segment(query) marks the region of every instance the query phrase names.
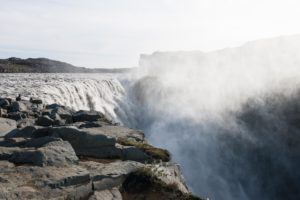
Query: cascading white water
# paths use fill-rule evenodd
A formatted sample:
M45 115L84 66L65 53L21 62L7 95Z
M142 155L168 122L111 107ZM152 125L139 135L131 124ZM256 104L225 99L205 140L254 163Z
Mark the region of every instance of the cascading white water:
M18 94L22 95L24 99L28 99L31 97L37 97L42 99L46 104L56 103L68 106L76 110L82 109L85 110L95 110L100 111L108 115L112 118L118 121L118 118L114 110L118 105L118 101L124 94L124 90L119 81L115 77L117 75L86 74L0 74L0 97L6 97L15 98Z

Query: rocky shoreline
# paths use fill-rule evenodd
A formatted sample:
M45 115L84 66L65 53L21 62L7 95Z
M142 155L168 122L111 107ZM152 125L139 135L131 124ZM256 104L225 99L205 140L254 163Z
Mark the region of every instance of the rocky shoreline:
M104 114L94 111L75 111L65 106L56 104L44 105L41 99L22 100L20 97L15 100L7 98L0 98L0 199L78 199L99 200L162 199L176 199L181 200L200 199L190 193L181 174L179 166L171 162L170 153L166 150L154 147L146 142L144 135L141 131L131 129L120 125L107 118Z

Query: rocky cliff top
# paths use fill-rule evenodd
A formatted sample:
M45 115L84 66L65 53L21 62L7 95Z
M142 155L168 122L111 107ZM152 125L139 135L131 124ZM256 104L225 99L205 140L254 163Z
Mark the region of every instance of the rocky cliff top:
M49 59L45 58L30 58L24 59L12 57L11 58L5 59L0 59L0 73L118 73L130 71L130 69L128 68L116 68L112 69L100 68L94 68L96 69L81 67L77 67L73 65L67 63Z
M200 199L190 193L184 181L178 166L170 161L170 153L163 149L157 148L147 143L142 132L118 125L101 113L94 111L75 111L67 107L58 104L44 105L42 100L33 98L28 101L23 100L19 97L15 100L0 97L0 199L77 199L100 200L161 199Z

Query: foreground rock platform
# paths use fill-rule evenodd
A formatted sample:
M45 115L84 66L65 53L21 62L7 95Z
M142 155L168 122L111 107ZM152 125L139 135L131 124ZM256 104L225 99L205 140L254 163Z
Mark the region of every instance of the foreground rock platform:
M159 199L201 199L190 193L181 174L179 166L171 162L170 153L166 150L154 147L146 142L144 134L140 131L121 126L109 119L102 113L94 111L75 111L65 106L56 104L46 105L40 99L34 98L28 101L17 98L18 102L8 98L0 98L0 199L73 199L102 200Z

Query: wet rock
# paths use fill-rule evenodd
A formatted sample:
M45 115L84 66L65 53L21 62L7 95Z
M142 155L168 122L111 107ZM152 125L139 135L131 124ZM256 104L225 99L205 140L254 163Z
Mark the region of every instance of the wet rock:
M20 112L27 111L27 107L24 103L24 102L19 101L14 101L16 102L12 102L10 109L10 112Z
M66 107L59 104L53 103L55 104L46 105L45 108L48 109L52 110L53 109L60 108L64 108Z
M28 117L27 113L19 112L10 112L7 114L7 118L12 119L18 121L24 119Z
M30 102L34 104L43 104L43 101L41 99L35 98L31 97L33 98L30 98Z
M51 112L50 116L54 119L55 117L58 118L55 116L59 116L62 120L63 118L67 124L73 123L72 122L73 120L71 111L65 108L61 107L56 107L58 108L54 108Z
M8 100L4 98L0 98L0 107L4 108L5 107L9 105L10 105L10 104L9 100Z
M49 126L53 125L54 120L49 117L50 116L45 115L40 117L39 117L36 122L37 125L42 126Z
M86 111L80 110L82 111L79 111L73 114L73 121L76 122L93 121L97 121L101 119L104 119L105 117L102 113L95 111Z
M28 126L26 127L25 127L21 129L15 129L7 134L6 133L5 138L20 138L18 137L25 138L31 138L33 136L33 132L37 130L38 128L39 127L32 126Z

